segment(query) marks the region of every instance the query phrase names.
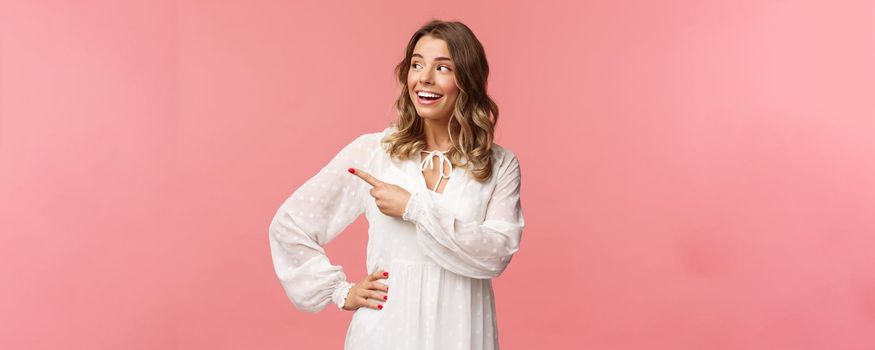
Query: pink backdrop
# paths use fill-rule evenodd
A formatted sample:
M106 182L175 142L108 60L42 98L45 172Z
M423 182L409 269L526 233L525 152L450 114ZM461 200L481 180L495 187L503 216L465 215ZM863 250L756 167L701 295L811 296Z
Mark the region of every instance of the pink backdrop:
M413 30L433 17L467 22L484 44L493 70L489 89L502 110L497 141L519 154L523 173L523 206L527 224L519 254L495 284L502 349L873 349L875 342L875 70L875 6L872 1L731 1L477 2L350 2L343 5L300 1L3 1L0 9L0 342L3 348L54 349L339 349L351 314L331 307L316 315L297 311L284 295L271 265L266 229L279 204L357 134L382 130L394 117L391 105L398 91L391 72ZM344 266L351 281L363 278L367 222L362 218L326 248L333 262Z

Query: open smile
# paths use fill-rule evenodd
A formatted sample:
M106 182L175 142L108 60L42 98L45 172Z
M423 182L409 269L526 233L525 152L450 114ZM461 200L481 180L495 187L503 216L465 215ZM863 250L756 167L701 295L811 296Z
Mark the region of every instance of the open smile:
M416 92L418 103L422 105L431 105L437 103L443 96L443 95L431 92L425 91L418 91Z

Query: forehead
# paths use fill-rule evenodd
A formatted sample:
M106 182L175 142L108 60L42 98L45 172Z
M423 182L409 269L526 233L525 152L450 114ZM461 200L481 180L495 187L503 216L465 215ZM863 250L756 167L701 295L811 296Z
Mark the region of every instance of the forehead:
M418 53L428 60L432 59L435 57L451 57L446 43L444 40L436 38L430 35L427 35L420 38L415 45L413 53Z

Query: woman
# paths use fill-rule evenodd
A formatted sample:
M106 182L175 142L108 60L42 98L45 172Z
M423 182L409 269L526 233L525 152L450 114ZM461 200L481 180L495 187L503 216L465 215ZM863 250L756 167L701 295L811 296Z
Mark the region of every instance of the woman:
M461 23L434 20L419 29L409 41L404 59L395 69L403 89L396 103L400 119L382 131L361 135L343 148L318 174L308 180L281 205L270 226L270 245L276 273L292 303L301 310L318 313L332 300L340 309L354 311L346 336L345 349L498 349L498 336L491 279L500 275L518 250L524 223L520 203L520 166L512 151L493 143L493 133L499 109L486 93L488 66L482 46L468 27ZM341 266L332 265L322 249L363 212L370 224L366 266L370 274L355 284L348 282Z

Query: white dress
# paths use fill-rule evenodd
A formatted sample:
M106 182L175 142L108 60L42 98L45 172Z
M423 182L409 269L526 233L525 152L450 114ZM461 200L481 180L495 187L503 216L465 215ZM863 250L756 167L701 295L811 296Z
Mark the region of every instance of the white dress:
M361 307L354 312L346 334L345 349L419 349L498 349L498 332L491 279L500 275L518 250L524 223L520 202L520 167L516 156L509 150L493 143L493 177L481 184L462 168L453 169L442 152L422 153L416 159L401 161L391 159L379 141L396 129L389 127L382 131L361 135L347 145L321 170L297 189L278 209L269 227L269 240L275 271L288 297L298 309L313 313L321 311L331 301L340 309L351 285L341 266L331 264L323 248L364 212L369 223L366 266L369 274L381 269L389 272L389 277L378 281L390 286L387 301L377 301L385 306L382 310ZM401 219L380 213L369 193L370 185L347 171L351 167L362 169L379 179L402 187L412 194ZM427 188L421 169L436 163L448 167L450 174L442 194ZM438 155L440 162L428 162Z

